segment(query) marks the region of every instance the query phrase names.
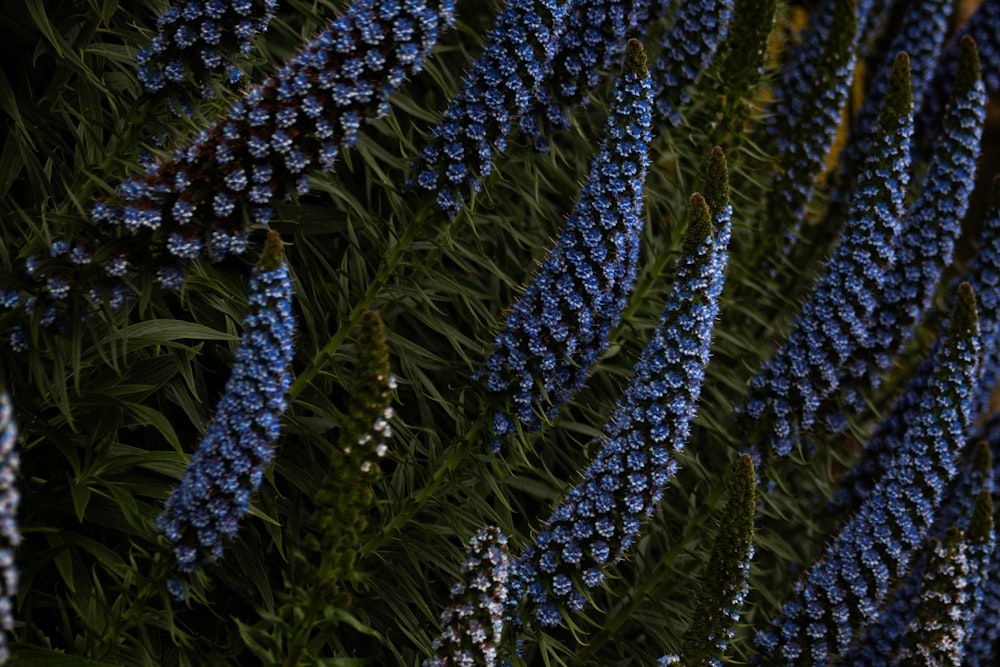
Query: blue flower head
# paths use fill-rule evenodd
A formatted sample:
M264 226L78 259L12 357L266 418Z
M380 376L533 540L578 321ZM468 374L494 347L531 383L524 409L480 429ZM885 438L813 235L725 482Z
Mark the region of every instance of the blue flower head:
M412 182L421 189L436 193L437 204L449 216L456 216L468 191L478 192L484 179L491 174L494 153L504 153L513 122L533 108L535 91L539 90L551 67L551 61L563 31L570 0L508 0L486 37L483 53L472 65L463 82L461 89L451 101L413 166Z
M589 93L597 87L602 78L601 73L614 69L623 57L627 40L633 38L643 41L649 19L649 0L574 0L568 8L563 31L543 85L535 91L537 112L526 111L521 118L520 127L525 133L535 137L536 145L543 148L545 143L536 116L544 114L544 122L559 128L567 128L569 123L568 110L589 102Z
M9 650L7 644L7 634L14 631L14 619L13 614L18 582L18 572L15 562L14 550L21 540L17 519L20 497L16 484L16 478L19 466L19 456L16 444L18 433L17 426L13 419L13 410L9 394L4 390L0 395L0 663L5 663L9 657Z
M942 132L936 142L930 167L923 181L921 192L903 219L895 250L896 260L886 272L884 290L875 309L869 345L859 356L865 361L863 367L873 380L891 365L890 355L898 354L910 339L914 330L929 310L935 289L945 267L951 264L955 241L960 233L974 183L985 114L986 93L980 76L979 58L974 41L967 37L962 39L963 55ZM854 372L858 374L859 366L855 365Z
M508 594L507 587L510 571L506 537L493 526L483 529L470 540L466 559L461 569L463 578L451 588L452 605L441 614L443 631L432 643L432 657L423 661L422 667L493 666L497 664L498 650L504 625L504 616Z
M481 374L490 393L508 404L494 418L495 447L519 428L530 433L540 429L542 417L552 417L582 387L587 373L607 346L610 330L617 325L636 271L642 222L642 190L648 164L648 152L651 135L651 93L644 52L639 41L630 40L624 70L618 81L604 139L577 202L557 242L510 315Z
M685 446L701 389L722 283L718 276L725 270L725 249L719 247L720 238L728 239L728 207L716 218L726 229L717 236L713 233L713 217L705 198L696 194L692 199L684 254L659 324L604 429L599 452L583 472L581 481L568 491L536 537L516 560L516 592L527 596L537 622L544 626L558 625L562 619L560 608L575 613L587 606L584 591L601 585L607 567L621 559L635 542L643 520L651 516L677 466L676 456Z
M942 118L945 114L949 103L950 95L961 62L962 40L965 36L971 37L977 44L981 60L986 66L983 72L986 94L993 94L1000 90L1000 69L996 65L1000 60L1000 3L988 0L980 3L958 35L959 39L954 40L944 51L927 88L916 124L918 141L923 154L929 151L943 127Z
M858 32L866 17L863 10L867 3L854 0L823 0L811 19L811 28L802 47L791 53L783 69L775 93L774 122L766 127L778 153L781 168L776 171L770 192L768 205L774 228L785 234L785 240L791 244L811 198L816 177L823 169L828 151L840 123L841 111L846 100L857 54Z
M914 555L931 534L948 482L956 475L956 460L965 445L971 392L976 379L980 344L974 297L970 285L961 284L956 309L925 392L920 397L921 412L902 435L895 450L896 456L856 515L847 521L823 555L796 584L792 594L768 629L760 628L755 639L761 652L757 663L796 665L829 665L846 656L858 638L858 630L877 622L895 581L906 574Z
M653 68L654 78L655 102L658 114L670 125L676 127L682 122L678 109L690 101L689 91L711 63L720 45L726 37L733 11L733 0L695 0L682 3L678 6L671 28L662 37L662 51Z
M168 245L170 237L200 238L202 256L220 258L243 251L247 225L266 226L273 214L273 203L287 196L308 192L308 171L332 169L340 151L355 144L361 124L388 114L388 99L408 75L418 72L441 32L453 23L453 0L357 0L273 74L232 106L225 118L197 134L190 143L177 149L172 158L155 165L148 174L121 183L115 200L99 202L92 215L95 221L117 224L131 232L152 229L154 242L186 257L192 253L187 245Z
M168 498L155 525L173 546L177 569L181 574L192 573L206 559L214 560L221 557L225 543L237 534L239 522L249 511L251 497L262 482L264 471L273 456L272 446L279 433L279 421L287 406L286 394L289 387L295 322L292 313L292 287L280 237L274 232L270 232L261 260L254 270L249 285L249 310L243 321L244 331L237 349L236 362L215 415L183 475L180 483ZM175 593L181 590L175 581L170 590Z
M880 145L870 156L841 234L841 240L795 321L788 339L752 381L750 399L744 410L754 419L761 419L769 411L771 422L769 437L774 454L787 456L796 447L799 430L812 428L819 410L838 388L846 372L845 361L869 339L875 300L883 287L885 269L894 259L894 243L899 227L909 166L909 143L912 132L912 116L907 56L899 54L893 72L893 83L882 112Z
M149 45L139 50L137 58L139 80L149 92L169 91L184 98L190 97L190 89L196 89L204 98L211 97L214 92L212 81L216 72L226 66L230 84L240 80L240 74L233 61L234 56L248 56L252 47L253 38L267 29L278 0L183 0L177 4L171 4L159 16L156 23L157 33Z

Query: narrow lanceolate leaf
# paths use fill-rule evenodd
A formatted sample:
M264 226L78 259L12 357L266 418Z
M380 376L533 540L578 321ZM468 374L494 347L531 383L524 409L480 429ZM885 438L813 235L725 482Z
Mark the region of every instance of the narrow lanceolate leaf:
M618 323L635 275L642 224L643 191L651 132L651 92L642 44L630 39L625 67L616 85L605 136L577 202L558 240L509 316L482 373L488 390L497 402L507 402L494 417L495 446L520 428L529 433L539 430L543 416L551 418L582 387L587 373L607 346L609 332Z
M453 22L453 0L416 0L402 4L393 0L357 0L291 58L276 74L250 89L243 100L233 105L225 118L199 133L190 143L177 149L171 159L151 164L146 175L122 182L115 197L97 202L92 213L93 221L112 223L129 232L142 233L142 252L159 251L181 263L199 257L219 258L244 251L248 227L266 225L273 216L272 204L291 194L308 192L310 172L331 170L341 150L354 144L361 125L389 113L388 99L409 74L418 72L441 32Z
M15 562L14 549L22 541L18 526L18 512L20 497L16 484L16 479L19 467L19 454L17 448L18 429L13 419L13 410L9 394L4 390L0 394L0 663L5 663L9 657L8 634L15 630L14 614L15 602L18 586L18 572Z
M958 303L927 391L920 398L921 412L902 435L893 461L857 514L846 523L822 556L795 585L792 594L768 627L759 629L754 640L761 653L757 658L758 664L831 665L845 656L858 639L860 630L877 622L895 581L906 574L914 555L931 533L948 481L956 475L955 461L965 445L969 414L968 405L978 369L979 339L974 296L967 283L959 287Z
M137 58L139 80L150 93L167 92L180 97L185 102L196 92L206 99L215 94L213 81L221 70L233 84L242 77L234 61L238 57L245 58L251 52L253 39L267 29L278 0L189 0L170 5L156 20L157 34L148 45L140 49Z
M504 626L504 617L508 596L507 586L510 575L510 568L506 537L495 527L486 527L470 540L466 559L462 566L462 579L451 587L452 604L440 615L444 630L432 643L432 657L423 661L422 667L492 667L497 664L498 650Z
M695 0L679 4L670 30L665 33L662 39L662 51L653 68L656 111L669 124L676 127L682 123L679 109L690 101L690 90L711 63L719 46L726 37L733 11L733 0Z
M453 98L413 167L413 181L420 188L433 193L440 208L449 216L457 215L467 194L480 191L482 180L491 174L494 155L504 153L513 122L532 109L534 93L543 84L563 31L570 0L509 0L486 37L484 52L472 65L458 94Z
M850 0L824 0L811 17L811 28L802 47L789 55L775 93L774 122L766 127L778 153L777 162L780 166L775 174L768 199L768 213L775 234L783 234L787 244L793 241L813 192L815 179L821 172L841 117L841 110L845 103L857 53L858 28L865 18L859 10L865 4Z
M701 195L693 195L683 258L654 337L635 366L634 374L605 426L598 454L583 472L580 482L565 495L534 540L516 561L517 591L526 595L525 613L532 609L537 622L546 627L561 623L561 609L577 613L588 604L583 591L601 585L607 567L623 558L636 540L642 520L651 516L677 466L676 455L684 449L699 398L718 306L716 273L725 268L715 251L710 209Z
M753 536L757 484L753 462L749 455L744 454L734 467L729 484L729 498L719 529L701 589L697 592L697 605L695 614L682 640L682 653L684 664L693 666L719 664L733 636L749 587L748 583L750 564L754 553Z
M746 412L752 419L770 419L768 437L774 453L781 456L787 455L799 444L799 431L812 429L819 410L837 391L846 373L846 361L869 339L875 300L883 289L884 271L893 260L893 248L903 210L903 196L908 178L910 136L912 132L912 116L907 57L900 53L893 71L893 82L881 116L881 134L878 149L869 156L857 195L852 203L837 247L795 321L787 340L753 380Z
M890 368L892 358L909 342L915 329L929 310L935 290L945 267L950 266L955 242L960 232L974 184L985 113L986 101L975 44L970 38L964 38L962 63L945 120L944 132L938 136L930 168L923 181L921 192L903 219L895 248L895 262L886 270L884 287L873 314L872 334L852 365L853 382L879 384L879 374ZM852 401L857 409L861 409L863 402L859 396Z
M862 640L844 662L873 667L890 664L957 664L951 658L960 658L973 628L973 619L978 615L988 582L986 578L995 545L992 530L991 494L993 487L993 466L988 445L981 441L960 468L959 474L947 490L940 515L936 522L933 539L921 550L904 581L898 586L878 620L864 629ZM945 648L946 655L934 656L935 647ZM946 534L951 530L957 531L957 539Z
M260 262L251 275L248 298L249 310L243 321L244 332L238 345L235 364L213 419L190 461L179 485L168 498L156 524L172 545L178 571L183 574L194 572L204 560L221 558L226 541L237 534L239 521L248 513L251 495L257 490L273 454L273 445L279 433L279 421L287 406L286 395L289 386L295 324L291 309L292 287L280 237L273 231L267 239ZM183 587L178 579L169 581L171 594L183 598Z

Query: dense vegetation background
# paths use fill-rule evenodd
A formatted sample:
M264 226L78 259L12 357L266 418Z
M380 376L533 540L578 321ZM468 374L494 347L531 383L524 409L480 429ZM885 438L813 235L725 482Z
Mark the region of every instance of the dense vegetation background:
M689 664L747 663L826 664L826 659L779 656L753 637L788 615L796 584L856 515L859 505L831 503L870 436L913 377L938 377L920 363L953 318L957 282L986 257L990 180L1000 169L996 99L1000 54L997 0L984 2L993 41L979 44L985 90L993 94L976 170L961 172L962 194L924 183L942 121L915 129L908 206L924 191L936 192L940 220L970 204L954 251L939 254L940 286L901 352L851 396L833 391L823 404L848 417L842 428L795 426L791 455L772 454L773 415L747 417L752 380L786 340L835 248L863 184L888 187L882 150L850 134L910 10L939 11L944 2L857 2L861 25L838 47L822 17L853 14L855 2L794 5L753 0L699 3L459 1L419 72L406 74L381 119L360 118L356 144L344 137L333 169L311 162L307 184L276 183L268 221L246 212L247 235L218 220L213 166L189 191L206 249L217 230L246 252L193 251L181 258L171 228L94 214L95 204L129 212L128 184L158 179L155 164L219 160L178 154L291 58L348 2L283 0L245 58L234 57L243 77L207 76L215 95L201 100L198 65L177 85L148 92L135 56L156 34L161 2L102 0L25 0L0 7L0 340L0 379L9 394L18 435L4 435L5 483L19 492L2 503L18 574L5 585L14 617L5 637L13 665L416 665L436 654L446 664L493 664L489 651L461 663L437 637L472 536L498 540L485 526L496 526L511 557L509 602L499 658L525 665L652 665L670 653ZM674 475L623 560L609 566L579 614L560 603L554 628L538 621L536 599L517 588L519 558L608 439L610 415L661 322L665 302L692 308L719 299L701 339L712 347L703 382L682 387L698 407L687 435L677 426ZM482 371L518 300L566 226L595 156L622 138L603 143L609 116L623 127L650 122L647 171L635 214L638 247L625 259L636 273L584 385L555 415L542 396L531 418L502 438L495 414L511 409L515 389L497 390ZM513 130L489 173L468 154L462 161L483 186L454 185L455 203L418 180L415 161L479 55L503 34L491 30L497 15L543 19L520 34L547 71L537 40L560 7L646 18L596 36L611 56L578 107L556 97L569 122L562 128L536 106L537 125ZM268 384L240 350L257 344L293 348L289 372L269 388L281 435L247 466L261 471L236 537L178 579L176 539L157 520L234 390L231 376ZM672 108L626 108L617 86L636 85L642 66L623 62L629 36L645 43L655 94ZM711 558L715 543L741 545L747 526L733 520L740 507L756 521L748 595L742 591L746 546L724 567ZM789 71L818 49L826 70L804 72L812 95L782 107ZM700 600L741 604L732 641L698 640L691 633L723 637L725 622L698 609ZM960 2L944 29L944 53L959 51L955 35L977 5ZM728 266L718 245L726 195L733 206ZM971 445L952 451L961 470L988 470ZM135 198L142 212L171 188L188 193L171 172L170 186ZM947 105L954 75L941 90L926 81L924 97ZM816 183L815 195L795 203L778 192ZM290 303L295 334L267 318ZM984 333L999 314L977 294ZM802 154L819 168L789 185ZM273 278L276 292L248 304L248 295ZM872 619L854 609L848 612L861 637ZM749 484L749 451L755 455L757 496ZM293 298L280 295L282 275L285 260ZM967 623L963 642L991 630ZM805 136L825 121L829 142ZM258 17L272 10L269 2L247 2ZM976 610L989 610L985 579ZM977 138L975 110L963 130ZM835 64L849 74L838 90ZM306 133L291 125L292 145Z

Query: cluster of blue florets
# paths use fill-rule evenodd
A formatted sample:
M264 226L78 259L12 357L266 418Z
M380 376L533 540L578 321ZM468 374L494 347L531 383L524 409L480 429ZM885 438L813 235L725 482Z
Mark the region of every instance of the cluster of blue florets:
M154 93L166 89L178 91L192 85L198 86L202 97L208 99L214 92L210 78L212 73L227 67L226 75L232 83L240 79L241 73L231 60L235 52L244 57L248 56L252 48L252 40L266 29L273 15L278 0L188 0L172 4L156 19L157 34L148 46L140 49L137 58L139 80L147 90Z
M658 115L675 128L682 123L678 109L690 101L689 90L711 63L717 50L726 37L733 10L733 0L697 0L682 3L678 6L671 29L662 36L662 50L653 68L655 87L655 102Z
M458 214L467 191L479 192L483 180L491 174L494 153L504 153L513 121L529 117L528 111L534 107L536 91L540 89L550 70L551 62L564 29L569 0L509 0L486 36L483 54L473 63L463 82L462 88L451 101L413 167L413 181L421 189L436 192L436 202L450 217Z
M589 101L588 93L597 87L603 72L613 69L620 62L627 38L643 39L649 16L648 0L574 0L568 10L564 27L545 85L536 91L538 112L544 112L546 121L555 127L566 128L570 120L565 111ZM536 144L543 148L544 141L533 125L535 119L528 114L520 120L522 129L535 135Z
M530 433L541 428L540 414L551 418L582 387L588 371L608 345L609 332L618 323L635 276L642 225L643 185L647 170L652 117L651 87L647 71L624 71L616 85L606 135L576 204L555 245L508 318L482 373L489 392L509 400L509 405L496 413L494 421L495 448L519 427Z
M235 364L214 418L185 471L180 483L167 500L163 512L156 521L157 527L172 543L178 572L192 573L203 560L221 558L225 542L236 534L239 522L249 511L250 498L259 486L273 453L272 446L279 433L279 421L287 406L286 395L290 382L290 368L293 355L294 318L291 311L292 288L287 265L283 262L274 269L255 267L249 286L249 311L243 320L244 331L238 347ZM180 581L172 580L170 589L175 596L182 596Z
M984 65L983 76L987 94L993 94L1000 90L1000 47L1000 4L991 0L980 3L956 37L944 51L925 94L916 125L919 144L928 150L942 128L942 120L949 102L949 96L959 68L962 37L967 35L974 39L978 47L981 61Z
M470 540L466 560L462 567L463 579L451 588L453 604L441 614L441 620L444 630L432 643L433 656L422 663L422 667L491 667L496 664L503 627L508 593L507 585L510 577L510 567L506 538L496 527L486 527Z
M811 28L802 47L794 52L783 69L776 89L772 123L766 127L775 143L782 168L775 173L769 204L776 214L781 216L787 228L787 242L793 240L812 195L817 175L822 172L827 153L840 123L841 111L846 101L857 55L858 32L848 35L838 34L847 30L845 13L840 0L824 0L810 19ZM845 37L852 37L846 53L830 53L831 45L843 41ZM858 30L867 18L860 2L856 13Z
M979 611L973 623L972 631L966 641L965 664L969 667L992 667L997 664L995 648L1000 637L1000 557L995 546L982 583L982 598ZM1000 417L994 417L983 425L974 440L982 440L989 446L994 463L993 476L994 486L991 490L995 508L1000 506L996 483L1000 478Z
M761 419L770 411L770 443L774 452L780 456L789 455L799 440L799 431L812 428L822 407L838 388L846 372L846 362L868 339L877 296L882 291L885 268L894 260L893 248L903 210L903 197L909 177L909 148L913 118L912 113L905 111L895 127L886 128L879 146L869 157L841 235L841 241L796 319L785 343L752 381L750 398L744 408L751 419Z
M709 355L709 347L718 309L718 296L723 283L719 276L725 268L724 250L708 229L706 237L694 245L679 268L659 326L636 366L634 374L605 427L600 451L583 473L581 481L567 493L534 540L516 560L516 589L535 606L535 619L543 626L556 626L562 621L559 606L576 613L588 604L583 591L601 585L607 567L621 559L637 538L642 520L652 515L677 467L676 455L685 447Z
M441 32L453 22L453 0L357 0L264 83L251 89L242 101L234 103L225 119L200 132L191 143L176 150L171 160L151 165L146 175L121 183L116 200L98 201L91 214L93 221L114 223L133 233L153 229L168 252L182 264L195 254L217 258L240 253L246 248L247 225L264 226L274 217L273 202L308 191L310 171L332 169L341 149L355 144L361 124L388 113L388 99L409 74L418 72Z
M948 481L956 475L956 460L966 441L965 431L969 423L969 401L976 378L980 343L975 319L966 312L957 317L937 358L936 369L919 401L920 413L903 433L894 450L896 455L857 514L846 523L822 557L795 586L792 600L786 603L770 629L757 631L755 642L767 659L790 665L825 665L848 653L858 638L858 630L877 621L897 578L904 577L913 557L931 533ZM975 309L970 299L963 304L960 297L960 308ZM971 322L971 329L960 329Z
M877 141L878 117L888 90L891 67L896 54L906 51L910 60L911 82L914 114L919 113L924 93L935 72L954 4L946 0L921 0L907 5L901 21L901 25L886 53L886 57L867 87L861 107L851 119L849 139L839 157L842 175L860 168ZM835 200L841 199L845 194L843 184L831 194Z
M944 548L940 542L932 541L926 545L907 577L898 587L877 622L866 628L862 639L849 657L850 664L867 665L895 664L903 657L908 657L915 651L926 652L927 646L921 646L920 639L939 633L953 634L949 641L943 642L935 637L934 642L955 658L950 664L965 664L961 657L975 633L975 619L980 612L987 582L985 578L995 549L995 533L992 528L985 534L969 532L977 497L983 491L993 494L993 469L978 470L973 461L966 461L960 470L959 475L949 488L934 530L937 540L946 539L954 552ZM946 534L945 526L961 532L958 541ZM948 619L948 626L939 626L940 619ZM938 627L928 627L928 621ZM940 562L943 555L947 562Z
M895 248L895 261L885 274L884 287L875 309L868 346L862 355L866 362L851 369L856 373L861 371L877 384L880 372L890 368L892 355L897 355L909 341L915 329L929 310L935 289L945 268L951 264L955 241L959 235L974 184L985 113L986 97L982 82L976 76L968 90L957 90L945 118L944 132L938 137L929 169L924 179L921 191L903 219Z
M18 430L13 418L13 410L8 392L0 392L0 663L6 662L9 656L9 650L7 644L7 633L14 631L14 621L13 614L18 584L18 571L15 563L14 550L21 540L17 519L20 496L16 485L16 481L19 465L19 456L17 445Z

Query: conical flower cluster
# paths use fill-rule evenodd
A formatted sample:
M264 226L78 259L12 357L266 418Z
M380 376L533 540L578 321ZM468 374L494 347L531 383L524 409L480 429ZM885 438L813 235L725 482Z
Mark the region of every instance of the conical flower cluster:
M744 453L734 466L729 484L729 498L707 568L694 617L686 631L682 643L683 665L714 665L719 664L734 634L749 588L749 571L754 552L753 540L754 518L757 510L756 501L757 480L751 456Z
M18 586L18 570L15 562L14 549L21 541L17 518L20 496L15 482L19 466L19 454L17 448L18 428L13 419L13 410L9 394L3 390L0 394L0 663L5 663L9 657L8 634L14 631L15 626L13 613Z
M558 128L566 128L569 122L566 111L589 101L588 94L598 86L604 72L614 69L624 55L624 47L629 37L643 41L649 18L649 0L575 0L568 8L564 27L544 85L536 91L538 108L534 115L543 116L547 122ZM530 112L521 117L521 130L535 137L538 147L544 147L545 141L535 119Z
M844 526L822 556L796 584L793 595L767 629L758 630L755 640L761 654L757 660L794 666L833 664L852 649L860 629L877 622L890 594L894 581L905 575L914 555L931 534L947 484L956 474L956 460L965 445L971 394L978 370L979 339L974 296L967 283L959 288L958 304L937 363L935 374L920 402L922 411L901 437L894 460L859 511Z
M508 0L486 37L484 52L472 65L459 92L452 100L413 167L415 184L422 189L435 192L437 204L450 217L457 215L468 191L479 192L482 180L491 174L494 154L504 153L514 122L533 108L535 93L543 84L563 31L570 0Z
M181 0L169 6L156 20L157 34L148 46L140 49L137 58L139 80L147 90L154 93L166 90L184 94L189 87L197 87L202 98L210 98L214 92L211 80L215 72L227 68L226 74L231 81L239 80L241 74L232 61L234 54L244 57L248 56L252 47L252 39L267 29L278 0Z
M204 559L220 559L226 541L236 535L239 522L249 511L250 498L262 482L264 471L273 456L273 444L279 433L279 421L287 406L286 394L289 387L295 325L292 313L292 287L280 237L273 231L266 242L260 263L254 270L249 286L249 310L243 321L244 331L238 346L235 364L211 424L191 459L178 487L171 494L155 524L172 545L179 573L192 573ZM172 580L171 591L176 596L183 597L180 581Z
M197 135L191 143L176 150L172 159L150 165L147 175L122 182L114 199L97 202L91 214L95 222L110 222L134 233L152 229L155 245L178 263L204 256L218 259L244 251L248 225L266 225L273 216L273 203L289 195L308 191L310 171L332 169L341 150L354 144L361 125L389 112L388 99L409 74L418 72L441 32L453 23L453 0L417 0L401 3L396 0L357 0L298 52L273 76L251 89L243 100L233 105L225 118Z
M617 82L605 136L577 202L556 243L509 316L483 372L489 393L508 402L494 417L495 448L519 428L530 433L541 428L541 416L552 417L583 386L587 373L607 346L610 330L617 325L635 275L642 227L643 185L647 170L652 117L650 80L641 43L630 39L625 66Z
M903 210L903 197L908 179L910 137L912 133L912 116L907 57L900 53L894 66L892 87L883 110L880 148L869 157L857 195L852 203L839 244L794 323L787 340L753 380L746 412L753 419L771 418L769 437L773 452L781 456L788 455L799 443L799 431L812 428L822 404L837 390L846 373L845 364L852 354L869 339L875 302L883 287L884 271L894 258L893 248Z
M507 600L507 585L510 575L510 565L507 550L507 538L494 527L486 527L470 540L466 560L462 567L463 578L451 588L452 605L442 613L441 620L444 630L432 643L433 656L422 663L422 667L492 667L497 664L498 649L504 625L504 616Z
M567 492L535 538L516 561L518 592L525 593L541 626L555 626L561 622L560 606L573 613L583 609L587 602L582 591L601 585L607 567L621 559L636 540L642 520L652 515L678 465L676 457L686 444L708 358L725 264L725 248L718 247L711 213L704 197L695 194L692 201L684 254L659 325L605 427L597 456L583 472L581 481Z
M775 94L774 122L766 127L775 144L781 168L775 174L768 203L775 230L785 234L786 241L792 242L813 192L816 177L822 171L828 150L840 121L841 110L846 100L857 53L858 29L866 20L865 3L854 0L824 0L814 11L809 32L802 47L793 53L783 69Z
M942 128L942 118L946 112L950 92L961 62L961 39L969 35L976 43L984 66L983 77L987 94L993 94L1000 90L1000 40L1000 3L996 0L984 0L978 6L953 42L944 51L927 90L916 123L919 145L929 150Z
M867 628L862 640L847 660L852 664L872 666L916 662L920 664L963 664L961 659L981 606L986 575L995 547L992 519L992 463L988 445L980 443L971 462L964 464L955 484L950 487L935 528L936 536L925 546L907 577L897 588L891 601L875 623ZM942 650L946 655L936 656L936 650Z
M678 127L682 121L678 109L690 101L689 90L711 63L716 52L726 37L733 10L733 0L696 0L679 4L670 30L665 33L662 39L662 51L653 68L656 111L671 126Z

